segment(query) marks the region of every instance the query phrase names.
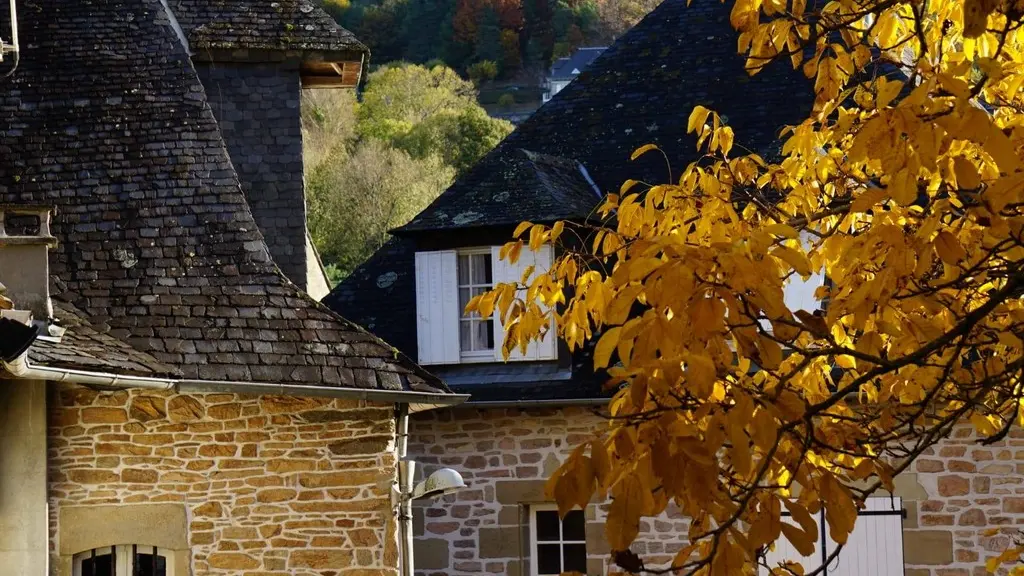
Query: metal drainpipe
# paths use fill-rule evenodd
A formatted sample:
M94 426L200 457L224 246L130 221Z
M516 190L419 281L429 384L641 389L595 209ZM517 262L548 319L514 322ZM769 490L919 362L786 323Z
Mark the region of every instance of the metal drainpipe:
M408 405L402 404L398 405L397 427L397 450L399 461L398 467L399 479L399 530L402 550L401 559L402 576L414 576L414 562L412 516L412 501L411 497L413 489L414 463L407 460L408 440L408 422L409 416Z

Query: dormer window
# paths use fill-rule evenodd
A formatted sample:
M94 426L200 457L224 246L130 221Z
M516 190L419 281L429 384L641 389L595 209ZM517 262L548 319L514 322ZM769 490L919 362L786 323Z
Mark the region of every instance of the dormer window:
M553 253L549 245L536 252L524 249L517 263L511 264L499 258L500 246L485 246L466 249L417 252L415 256L418 362L426 365L495 362L503 361L501 344L504 340L504 332L496 313L492 317L482 318L477 314L465 315L463 311L471 298L488 290L498 283L519 282L526 267L533 266L536 274L550 269ZM510 361L554 360L557 356L557 344L553 335L549 335L544 341L531 344L525 355L515 351L510 357Z
M458 279L459 310L463 310L472 298L493 288L493 268L491 258L491 250L489 248L481 250L458 251L457 271ZM476 312L462 316L459 321L460 349L460 356L464 359L484 358L493 359L495 346L494 335L494 318L482 318Z

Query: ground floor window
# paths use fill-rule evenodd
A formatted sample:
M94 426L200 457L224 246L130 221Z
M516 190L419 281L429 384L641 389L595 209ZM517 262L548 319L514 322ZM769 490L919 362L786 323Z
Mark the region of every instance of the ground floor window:
M136 545L132 544L97 548L78 553L73 556L73 576L169 576L172 572L172 556L165 551L152 546Z
M580 510L571 510L563 520L559 518L558 511L555 506L540 505L531 507L530 514L531 556L532 574L536 576L543 575L554 575L573 571L586 574L587 569L587 556L584 512Z
M859 514L853 531L836 558L830 562L823 574L827 576L900 576L904 574L902 525L904 513L900 498L879 497L868 499ZM776 567L782 561L800 562L806 571L818 568L839 546L828 536L828 528L821 512L815 517L819 530L819 537L814 554L803 558L783 536L776 542L774 549L767 552L766 563L771 567ZM796 523L787 518L788 514L784 513L783 522ZM768 570L762 567L761 574L768 575Z

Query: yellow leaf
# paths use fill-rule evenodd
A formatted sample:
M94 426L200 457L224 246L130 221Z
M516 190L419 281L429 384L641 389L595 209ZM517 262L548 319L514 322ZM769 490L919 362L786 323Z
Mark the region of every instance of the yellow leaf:
M981 177L977 169L972 162L962 156L956 156L953 160L953 167L957 182L958 187L963 190L964 189L972 190L978 188L981 184Z
M982 35L985 31L989 14L995 9L998 4L992 0L964 0L963 7L963 36L969 38L976 38Z
M612 490L612 500L606 521L606 534L610 547L616 551L628 550L639 532L639 523L645 499L642 486L635 476L625 476Z
M530 229L533 225L530 221L525 221L518 224L513 234L513 238L519 238L526 230Z
M563 231L565 222L563 221L557 221L553 226L550 233L550 240L552 243L560 236Z
M794 525L783 522L780 526L780 530L785 537L802 556L809 556L814 553L817 537L816 530L813 535Z
M595 348L593 363L596 369L607 367L612 353L615 349L621 332L621 327L617 326L606 331L600 338Z
M710 110L702 106L699 105L694 108L689 117L688 124L687 133L690 133L702 128L705 124L708 116L711 112Z
M629 160L634 160L649 151L654 150L658 150L657 146L653 144L646 144L635 150L632 154Z
M733 131L731 127L726 126L719 130L719 148L723 155L728 155L733 145L734 135Z
M794 228L786 224L777 223L765 226L762 230L770 234L787 238L794 239L799 237L799 232Z
M811 275L811 266L809 261L804 254L794 249L784 246L777 246L771 251L771 255L776 257L790 265L799 274L805 277Z
M903 87L903 83L897 80L889 80L883 76L879 78L877 85L876 108L885 108L899 93Z
M942 230L937 234L933 244L937 254L943 261L950 265L954 266L966 258L966 252L955 236L946 230Z

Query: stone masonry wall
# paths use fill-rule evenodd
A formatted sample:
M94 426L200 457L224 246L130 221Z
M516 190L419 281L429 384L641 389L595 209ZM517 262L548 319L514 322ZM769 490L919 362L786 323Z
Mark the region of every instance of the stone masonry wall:
M544 481L572 448L585 440L603 421L586 408L535 410L497 409L483 410L464 407L415 415L411 422L409 456L425 464L427 475L438 466L450 466L462 472L470 488L415 509L416 561L420 576L489 574L528 575L528 551L527 512L529 504L545 503ZM907 514L904 523L904 558L907 576L983 576L985 559L1001 552L1024 523L1024 430L1014 429L1008 438L991 446L980 446L969 428L961 428L915 463L915 468L897 477L895 495L902 497ZM644 522L634 552L657 563L669 562L684 540L687 525L684 519L667 517ZM587 511L588 576L608 574L602 507L591 505ZM985 536L984 531L993 527L1005 527L1001 534Z
M984 563L987 558L997 555L1009 545L1024 523L1024 429L1017 427L1011 430L1007 438L988 446L980 445L976 436L969 427L960 427L940 445L928 451L914 464L920 499L908 506L908 518L905 522L905 548L908 576L981 576L986 574ZM1000 533L990 536L984 534L989 528L1001 528ZM907 546L908 535L914 541Z
M196 67L257 225L264 237L274 261L291 281L304 290L307 286L306 222L303 175L300 106L301 84L298 67L279 64L197 62Z
M58 565L61 506L99 505L166 502L183 504L189 511L188 539L193 576L251 573L281 575L396 576L398 563L397 535L388 494L396 473L394 412L392 406L319 398L258 397L227 394L185 395L142 390L98 392L80 386L54 386L50 391L48 455L51 551Z
M462 473L469 488L414 509L415 559L418 574L422 576L486 574L529 575L528 505L548 502L543 493L545 481L574 446L588 439L603 420L587 408L573 408L536 410L453 408L414 415L410 423L409 457L424 464L424 475L439 467L452 467ZM633 549L652 566L669 562L684 540L688 524L684 518L666 516L642 522L640 535ZM609 550L605 540L603 521L607 513L603 506L591 505L586 512L587 526L588 575L605 575Z

